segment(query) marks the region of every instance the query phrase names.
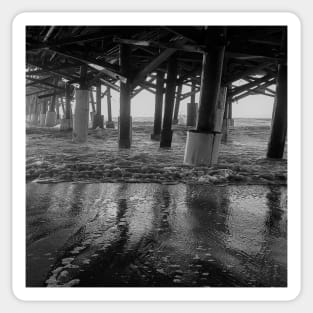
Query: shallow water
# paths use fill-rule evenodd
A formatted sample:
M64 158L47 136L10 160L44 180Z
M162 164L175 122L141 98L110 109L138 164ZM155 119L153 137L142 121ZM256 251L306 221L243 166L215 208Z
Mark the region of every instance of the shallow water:
M34 127L27 130L27 147L26 178L28 182L52 183L65 182L84 182L95 183L118 182L137 182L154 183L158 182L216 184L266 184L287 185L287 162L286 155L282 160L265 159L270 131L270 121L259 119L235 119L235 127L230 128L227 140L221 143L218 164L212 167L204 166L188 166L183 164L187 130L186 126L180 125L173 125L173 140L171 149L159 148L159 141L151 141L150 136L153 129L153 123L147 121L133 122L132 148L128 149L118 149L118 129L89 129L87 143L79 144L72 142L72 132L61 132L56 128Z
M185 185L106 183L82 184L68 183L46 184L28 183L27 191L27 286L185 286L287 286L287 187L277 186L243 186Z

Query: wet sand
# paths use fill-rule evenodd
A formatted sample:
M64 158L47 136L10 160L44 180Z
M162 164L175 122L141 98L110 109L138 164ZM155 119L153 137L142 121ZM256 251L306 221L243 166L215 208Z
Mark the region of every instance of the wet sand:
M61 287L75 286L104 287L130 286L139 287L163 286L176 287L190 286L233 287L279 287L287 286L287 202L286 188L279 186L215 186L176 184L178 185L109 183L98 183L92 184L74 183L43 184L30 183L27 186L27 286L38 286Z
M73 143L71 132L60 132L58 128L27 127L26 165L27 183L26 231L27 259L27 286L71 287L78 286L135 286L159 286L182 287L189 286L230 287L234 286L283 287L287 284L287 160L269 160L265 158L270 129L270 120L236 120L236 127L230 129L227 142L222 143L218 165L211 167L195 167L182 165L186 138L186 126L174 126L172 149L159 149L159 143L149 140L153 124L149 121L134 121L132 149L119 149L117 143L118 130L108 129L89 130L88 142L84 144Z
M133 128L133 141L131 149L119 149L117 142L118 130L106 129L89 130L88 142L84 144L73 143L71 132L60 132L58 128L47 128L33 127L27 128L27 155L26 174L27 182L34 181L41 183L64 182L124 182L167 183L171 184L182 183L221 184L271 184L286 185L287 177L287 163L286 158L282 160L269 160L265 158L270 130L270 120L244 119L235 119L236 127L230 129L227 141L221 144L219 164L211 168L204 166L195 167L183 165L183 161L186 138L186 126L174 126L172 149L159 149L159 142L150 141L153 125L151 121L134 121Z

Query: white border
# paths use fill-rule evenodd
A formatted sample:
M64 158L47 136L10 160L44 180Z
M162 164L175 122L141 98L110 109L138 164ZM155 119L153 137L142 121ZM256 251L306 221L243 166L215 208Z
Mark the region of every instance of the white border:
M301 77L300 73L301 63L301 28L300 21L297 16L291 13L257 13L253 12L237 13L209 13L205 12L171 13L153 13L149 12L131 13L122 12L106 13L73 13L57 12L49 13L38 12L36 13L21 13L13 19L12 60L12 99L13 103L12 110L12 136L13 140L12 147L13 166L12 174L12 287L14 295L21 300L33 300L44 301L48 300L93 301L206 301L210 300L223 301L262 300L293 300L299 295L301 287L301 239L300 227L301 217L301 182L300 178L301 166L300 152L301 148L300 126L301 98ZM25 288L25 142L25 66L25 25L160 25L288 25L288 180L288 288L146 288Z

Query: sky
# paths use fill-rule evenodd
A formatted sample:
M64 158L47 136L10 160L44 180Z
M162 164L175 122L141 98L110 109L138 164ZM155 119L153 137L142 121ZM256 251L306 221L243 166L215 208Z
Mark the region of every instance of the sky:
M233 118L271 118L274 99L275 98L262 95L252 95L233 103ZM131 115L134 117L151 117L154 115L155 95L147 91L143 91L131 100ZM118 93L113 90L111 91L112 99L112 112L113 118L119 116L119 97ZM181 102L179 114L186 115L187 106L187 102L190 101L190 97ZM107 111L106 96L102 100L102 114L104 114L106 121ZM197 103L199 99L199 93L197 93L196 98ZM182 91L184 92L189 92L188 87L184 87L188 89Z

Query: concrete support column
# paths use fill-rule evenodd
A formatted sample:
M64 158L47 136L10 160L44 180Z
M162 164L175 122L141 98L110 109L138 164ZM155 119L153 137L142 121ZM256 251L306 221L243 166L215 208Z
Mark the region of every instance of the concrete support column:
M221 133L216 131L216 121L218 106L218 102L220 94L220 88L223 65L225 46L223 38L223 28L219 28L208 31L208 35L207 39L209 43L207 50L203 57L199 108L196 129L188 132L185 152L184 163L192 165L205 165L210 166L217 163L219 147L221 139Z
M191 91L190 101L191 102L187 103L187 115L186 126L192 126L192 127L196 126L197 116L198 106L196 102L195 101L195 84L196 83L192 82Z
M287 65L280 64L278 68L276 94L275 103L274 103L272 119L271 134L269 143L268 147L267 158L275 158L279 159L283 157L285 145L287 130Z
M96 87L96 113L93 118L93 121L92 128L98 128L96 127L104 128L104 117L105 116L101 115L101 83L99 80Z
M111 102L111 92L110 87L107 87L107 93L106 91L107 99L107 107L108 115L108 119L106 123L106 128L114 128L115 126L114 127L114 122L112 120Z
M87 141L88 132L89 108L89 92L86 77L87 72L87 68L84 64L82 67L81 65L80 80L80 89L76 90L76 96L75 94L76 101L74 117L73 128L73 141L83 143Z
M177 78L177 61L174 55L169 58L167 72L166 88L165 97L165 104L163 120L160 143L160 147L166 148L171 147L172 137L172 128L171 130L173 113L174 106L175 90Z
M164 73L159 71L157 72L156 85L155 105L154 120L154 125L153 132L151 135L151 139L154 140L160 140L161 130L162 119L163 99L164 78Z
M67 83L65 93L65 112L64 117L61 121L60 130L71 130L73 126L72 124L71 113L71 100L70 87Z
M89 102L88 100L89 96L89 92L88 90L84 90L78 89L75 94L76 102L74 117L73 128L73 141L82 143L87 141L88 131L88 122Z
M178 124L178 117L180 104L180 100L182 89L182 84L179 84L177 87L177 91L175 104L173 120L173 124Z
M132 130L131 115L131 86L129 76L130 78L131 66L131 49L128 45L120 44L120 66L122 74L127 78L126 83L120 82L120 108L119 131L119 148L130 148L131 144Z
M46 114L46 118L45 125L48 127L54 127L56 124L56 116L55 107L56 95L54 94L51 98L51 99L48 112Z
M47 100L48 99L44 98L41 103L40 121L39 124L41 126L45 126L46 115L47 109Z

